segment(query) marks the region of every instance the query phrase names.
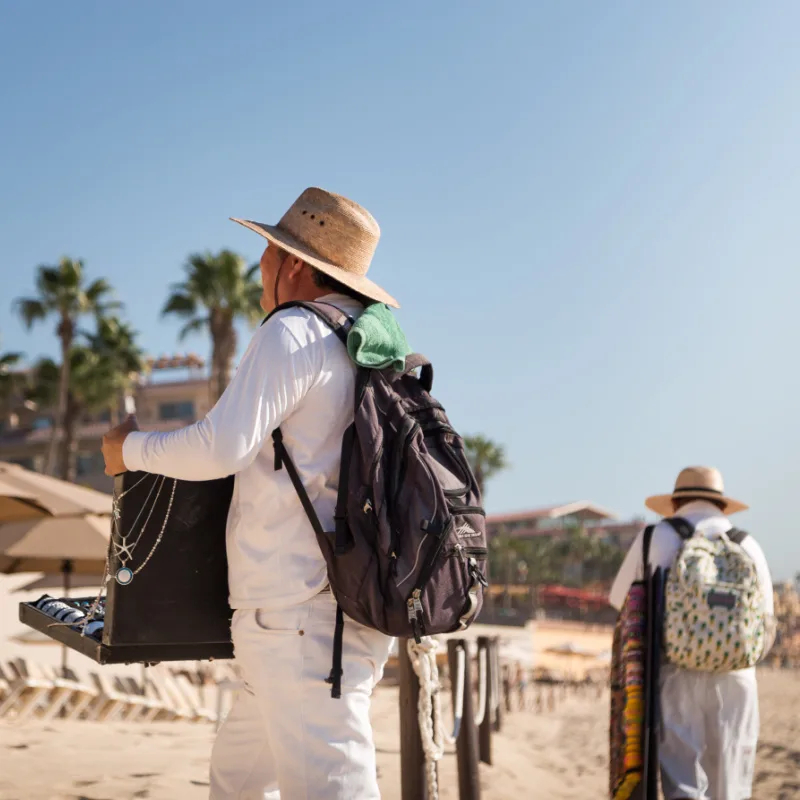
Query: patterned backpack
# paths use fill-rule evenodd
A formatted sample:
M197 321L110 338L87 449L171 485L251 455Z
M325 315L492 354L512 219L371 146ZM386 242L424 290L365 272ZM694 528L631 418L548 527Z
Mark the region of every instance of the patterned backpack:
M754 666L763 655L767 641L763 591L758 579L755 563L740 545L748 533L733 529L715 539L695 535L695 528L683 517L665 520L685 542L667 574L664 608L664 642L666 658L670 663L686 669L710 672L726 672Z
M391 636L413 638L467 629L480 613L487 581L487 547L485 517L477 482L465 454L463 439L450 424L443 407L432 396L433 368L426 358L416 354L406 357L405 372L359 367L356 374L353 424L344 432L334 531L324 531L278 427L273 433L276 470L285 467L314 530L326 563L331 588L338 604L331 676L332 697L341 696L343 615ZM345 345L352 320L338 308L325 302L306 303L294 302L281 305L275 311L300 306L323 320Z

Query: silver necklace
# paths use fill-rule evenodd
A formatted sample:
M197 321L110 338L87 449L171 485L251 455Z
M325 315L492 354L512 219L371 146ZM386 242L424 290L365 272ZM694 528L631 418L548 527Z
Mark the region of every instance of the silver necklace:
M162 477L154 482L148 495L128 533L122 533L119 528L119 519L117 523L116 541L112 538L114 553L120 564L115 576L120 585L126 585L132 581L134 572L127 566L128 561L132 559L134 551L147 527L153 512L156 506L166 478ZM155 498L150 505L148 514L135 540L129 543L129 539L135 534L138 523L149 501L157 482L158 490Z
M126 494L141 483L148 476L144 476L138 482L121 494L115 499L113 509L113 518L111 542L114 556L119 562L119 566L115 574L115 578L118 584L123 586L131 583L134 576L140 572L149 561L163 538L172 508L178 481L174 478L167 509L162 524L161 529L156 540L147 556L137 569L133 569L129 564L132 560L134 552L142 537L149 523L167 477L161 476L155 498L150 505L149 512L136 537L135 541L130 541L136 530L139 520L148 504L156 485L155 481L149 493L128 533L121 533L120 528L120 515L117 502Z

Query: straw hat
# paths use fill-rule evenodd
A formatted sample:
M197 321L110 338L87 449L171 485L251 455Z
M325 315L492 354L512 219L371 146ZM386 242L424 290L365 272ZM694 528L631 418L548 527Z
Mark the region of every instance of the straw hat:
M674 491L670 494L653 496L648 498L645 502L646 507L659 514L666 517L674 514L673 500L686 499L704 499L713 500L724 504L724 513L730 514L746 510L749 506L725 495L722 476L717 469L709 467L690 467L682 470L676 479Z
M322 189L313 187L305 190L275 226L236 218L232 220L250 229L329 276L370 299L396 307L400 306L395 299L366 276L380 236L380 229L377 222L367 210L349 199Z

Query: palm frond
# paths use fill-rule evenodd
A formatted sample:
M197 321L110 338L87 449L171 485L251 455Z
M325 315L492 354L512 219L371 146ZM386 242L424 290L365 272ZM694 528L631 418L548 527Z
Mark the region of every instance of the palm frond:
M26 329L30 330L36 322L42 321L48 316L49 310L45 303L38 299L34 298L20 298L14 301L19 314Z
M260 275L260 262L256 262L247 269L245 276L245 280L248 282L256 280L256 275Z
M209 328L210 326L210 317L204 317L202 318L196 318L190 321L183 327L179 333L179 340L182 341L188 336L192 334Z
M196 297L191 294L189 289L182 291L178 290L168 298L162 311L162 315L174 314L180 317L194 316L197 312L198 308L198 303Z
M22 357L22 353L18 352L8 352L0 355L0 373L8 373L9 369L19 363Z

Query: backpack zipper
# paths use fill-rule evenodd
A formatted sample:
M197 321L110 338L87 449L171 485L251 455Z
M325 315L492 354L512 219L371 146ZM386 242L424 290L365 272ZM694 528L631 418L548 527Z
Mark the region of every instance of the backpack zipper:
M443 548L452 527L452 518L444 529L436 545L426 561L417 583L407 601L409 623L411 624L415 641L419 644L424 631L422 622L423 608L421 602L421 595L432 573L435 563Z
M484 588L488 588L488 581L478 568L477 564L476 557L484 557L488 556L488 552L487 548L464 547L462 544L456 544L451 555L457 556L468 565L470 575L481 584Z
M394 453L392 466L394 474L393 488L392 507L393 516L396 508L406 471L407 454L412 438L419 426L414 420L408 417L405 424L408 428L401 445ZM396 527L392 524L392 532L390 544L390 550L395 566L398 557L399 545L398 541L399 537Z
M444 530L436 546L428 558L416 585L407 601L408 614L409 622L412 628L415 640L418 644L424 632L423 617L423 607L421 603L421 595L432 573L435 563L441 552L448 537L452 524L452 520ZM470 576L484 587L488 587L488 582L478 567L476 557L488 557L488 549L479 547L465 547L460 544L456 544L449 556L457 556L467 565Z
M450 554L450 556L457 556L466 562L469 556L484 557L488 557L488 549L481 547L465 547L459 543L454 546L453 550Z
M462 515L467 514L478 514L485 517L486 513L482 507L476 506L460 506L452 505L448 508L452 514L458 514Z

